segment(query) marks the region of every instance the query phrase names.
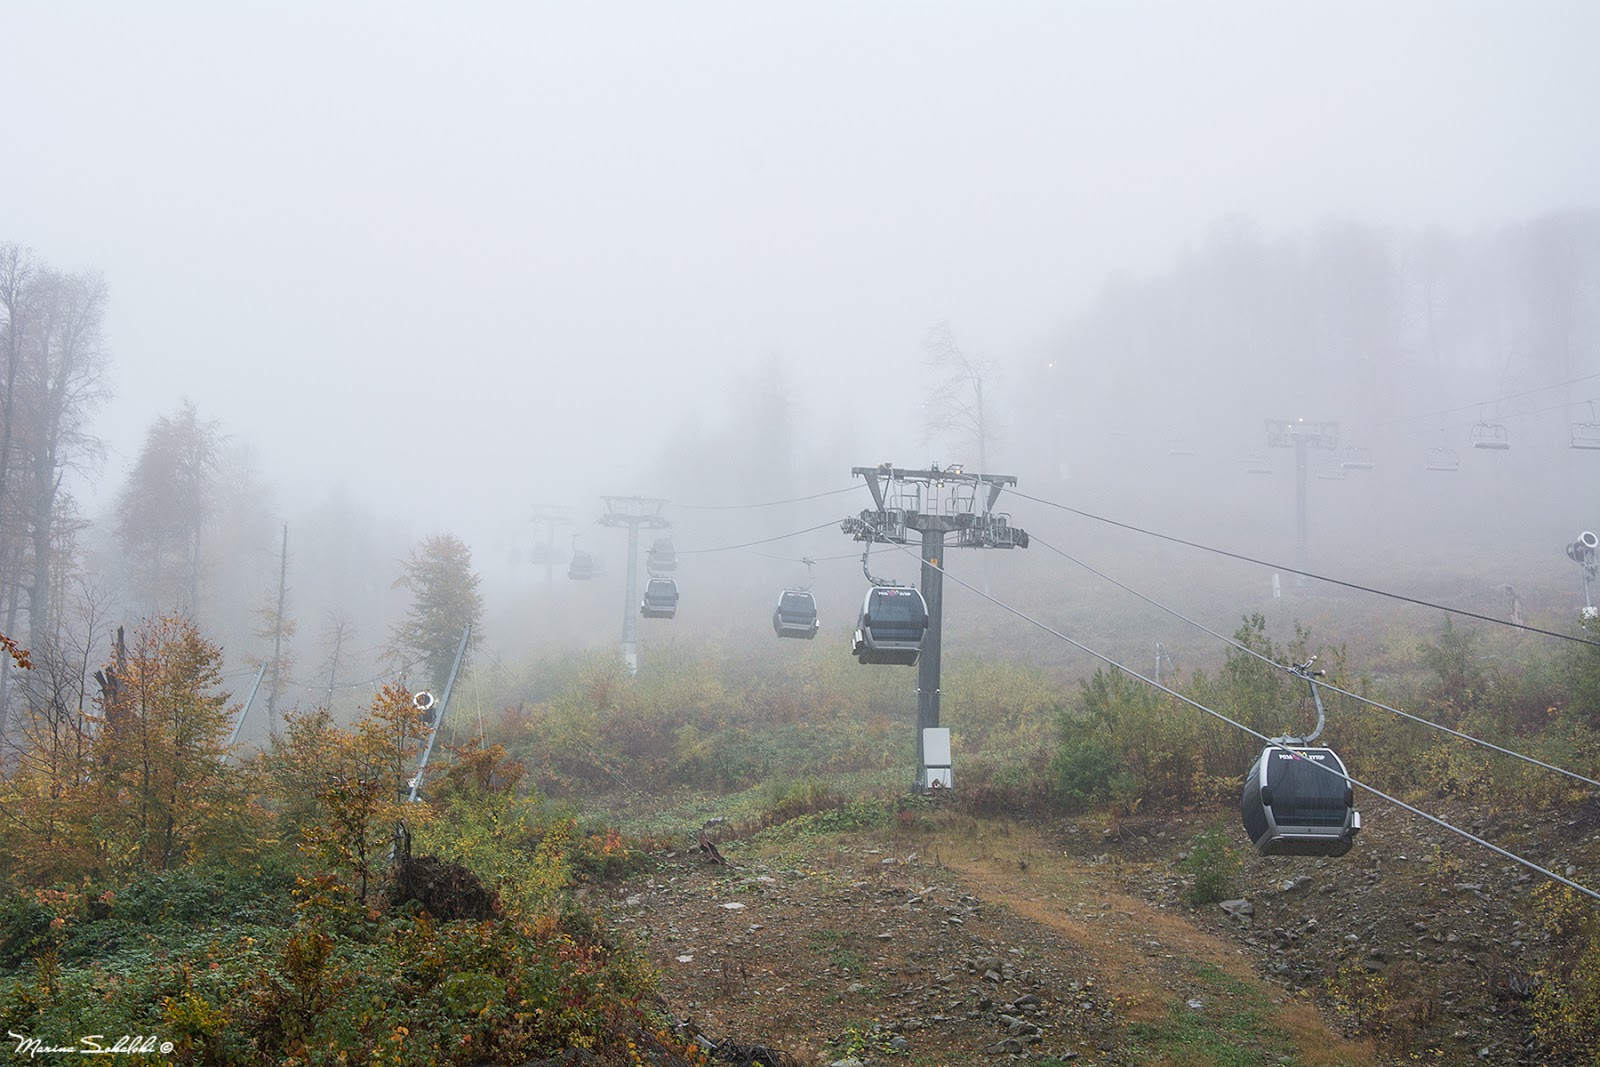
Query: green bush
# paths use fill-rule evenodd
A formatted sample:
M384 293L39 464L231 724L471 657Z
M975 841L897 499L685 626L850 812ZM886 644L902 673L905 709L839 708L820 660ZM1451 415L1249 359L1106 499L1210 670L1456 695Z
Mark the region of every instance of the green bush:
M1232 898L1238 893L1242 863L1238 852L1228 844L1227 823L1218 822L1197 835L1181 868L1193 876L1193 881L1185 893L1186 902L1197 907Z
M1115 753L1108 742L1095 739L1090 728L1082 723L1063 728L1064 739L1050 766L1050 774L1060 801L1068 811L1079 812L1107 803L1113 795L1132 789L1131 776L1119 771Z

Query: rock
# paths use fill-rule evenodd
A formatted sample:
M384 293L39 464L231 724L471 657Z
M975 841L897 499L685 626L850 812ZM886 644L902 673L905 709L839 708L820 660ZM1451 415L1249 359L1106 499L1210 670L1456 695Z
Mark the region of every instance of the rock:
M1200 998L1192 998L1186 1001L1186 1007L1194 1011L1201 1011L1204 1007L1204 1001Z
M1023 1042L1015 1038L1008 1038L987 1046L982 1050L984 1054L990 1055L1019 1054L1025 1050Z
M1253 922L1254 907L1248 900L1238 899L1220 902L1219 906L1229 918L1243 925L1249 925Z

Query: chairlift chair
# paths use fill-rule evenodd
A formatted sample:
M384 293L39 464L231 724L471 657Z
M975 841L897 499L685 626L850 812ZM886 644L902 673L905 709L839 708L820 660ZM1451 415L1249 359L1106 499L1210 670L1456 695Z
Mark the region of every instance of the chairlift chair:
M1359 470L1363 471L1373 469L1374 465L1369 452L1366 448L1358 447L1348 447L1342 451L1339 467L1344 471Z
M903 586L877 585L867 591L853 641L852 652L862 664L911 666L916 664L928 624L928 613L925 601L917 589Z
M1500 451L1509 450L1510 446L1509 436L1504 425L1494 423L1480 422L1471 429L1471 443L1473 448Z
M644 618L665 619L672 619L675 615L679 599L679 593L676 581L669 578L652 577L647 583L641 603L641 613Z
M1170 456L1185 457L1197 455L1193 446L1187 439L1173 439L1168 442L1168 451Z
M1430 448L1427 454L1426 469L1430 471L1441 471L1445 472L1458 471L1460 464L1459 457L1455 450L1442 446Z
M1249 453L1243 462L1245 473L1253 475L1271 475L1273 470L1265 455L1261 453Z
M819 627L815 598L809 591L794 589L785 589L781 594L773 615L773 629L779 638L814 639Z

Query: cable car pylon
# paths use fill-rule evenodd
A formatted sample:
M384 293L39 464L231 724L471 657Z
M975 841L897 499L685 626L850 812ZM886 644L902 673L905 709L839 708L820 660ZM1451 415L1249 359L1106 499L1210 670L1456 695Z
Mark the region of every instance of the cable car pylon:
M1027 548L1029 536L994 508L1004 487L1017 485L1016 476L982 473L968 474L958 465L913 471L886 464L852 468L852 474L864 478L876 506L841 522L841 529L860 542L909 545L913 533L920 535L921 576L920 594L926 614L926 627L913 661L902 658L891 662L915 662L918 668L916 752L917 756L916 793L952 787L946 732L939 727L942 626L942 582L947 535L955 534L954 548ZM856 646L870 645L868 609L865 604ZM929 743L940 758L930 768ZM874 593L888 587L874 585L868 594L868 605ZM857 656L865 663L874 659Z
M660 498L602 496L607 511L598 521L605 526L627 526L629 533L628 558L622 641L623 663L631 674L637 674L637 612L641 610L638 586L639 528L666 529L672 524L660 514L666 501ZM672 609L675 613L677 589L674 581L671 590Z

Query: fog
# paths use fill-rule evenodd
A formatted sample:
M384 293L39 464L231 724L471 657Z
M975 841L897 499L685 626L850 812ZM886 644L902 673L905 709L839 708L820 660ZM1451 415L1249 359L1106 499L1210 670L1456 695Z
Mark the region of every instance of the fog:
M601 494L639 494L704 505L765 502L850 486L851 465L977 462L970 440L923 433L928 331L941 322L989 375L997 428L989 466L1024 476L1023 490L1251 552L1293 553L1293 452L1273 453L1274 475L1242 475L1267 417L1339 420L1348 446L1383 455L1374 471L1313 482L1313 564L1404 572L1400 550L1448 535L1490 560L1525 545L1557 553L1548 582L1575 584L1558 552L1600 505L1600 455L1565 449L1567 426L1600 391L1600 272L1593 212L1600 204L1600 9L1593 4L944 3L124 4L0 2L7 107L0 144L0 240L21 243L63 271L98 270L110 290L103 333L115 395L92 418L108 459L70 484L86 516L106 516L153 421L188 401L252 456L262 520L241 602L259 599L280 521L307 532L361 526L389 569L419 535L449 530L471 544L501 628L539 598L545 571L528 563L537 506L568 508L558 541L592 537L620 581L622 533L594 529ZM680 549L719 547L807 527L867 505L864 492L766 512L678 512ZM1455 334L1418 323L1415 291L1364 298L1363 280L1391 268L1403 284L1450 276ZM614 629L621 596L554 589L567 640ZM339 572L337 547L292 536L304 621L340 597L305 576ZM714 580L747 573L760 601L804 569L744 553ZM781 558L849 553L850 542L826 529L770 548ZM1453 490L1418 477L1427 448L1452 444L1463 459ZM1467 435L1481 421L1517 434L1508 455L1473 451ZM345 597L347 611L383 600L386 576ZM1427 247L1448 249L1437 272L1416 266ZM846 562L833 564L839 590L859 587ZM1557 296L1541 306L1539 277L1557 279Z

